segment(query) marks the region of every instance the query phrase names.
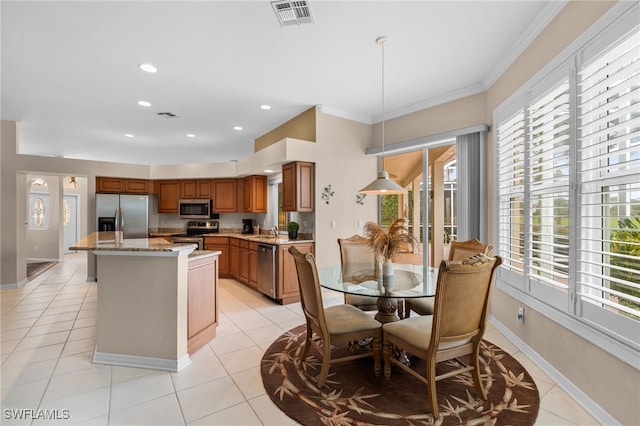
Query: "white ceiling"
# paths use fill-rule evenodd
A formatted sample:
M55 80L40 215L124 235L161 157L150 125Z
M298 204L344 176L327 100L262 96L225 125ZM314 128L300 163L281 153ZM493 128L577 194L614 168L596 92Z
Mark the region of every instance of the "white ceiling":
M310 0L316 23L281 28L269 1L141 1L1 2L2 75L1 119L21 122L20 153L149 165L222 162L241 159L253 153L253 140L315 104L325 112L367 123L381 120L381 48L374 40L382 34L391 39L385 50L385 119L485 90L566 3L555 1L333 1ZM137 68L143 62L153 63L160 71L148 75ZM179 117L169 119L156 114L169 111ZM136 104L140 99L152 103L147 109ZM261 103L273 106L269 111L260 110ZM243 131L232 130L238 124Z

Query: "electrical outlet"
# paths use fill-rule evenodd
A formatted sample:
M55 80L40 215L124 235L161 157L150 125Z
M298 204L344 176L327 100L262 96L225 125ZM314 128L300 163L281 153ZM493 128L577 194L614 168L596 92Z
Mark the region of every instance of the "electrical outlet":
M358 223L358 228L363 228L364 226L364 222L363 220L359 220Z
M34 247L34 252L38 252L39 248L37 245L35 246Z
M335 229L337 225L336 220L331 220L331 228L334 229Z
M517 319L518 323L524 323L524 309L521 305L518 309Z

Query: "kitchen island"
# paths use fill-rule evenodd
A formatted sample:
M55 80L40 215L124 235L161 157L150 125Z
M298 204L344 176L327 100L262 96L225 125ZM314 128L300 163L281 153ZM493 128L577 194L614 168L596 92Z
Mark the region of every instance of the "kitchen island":
M194 251L196 244L173 244L161 238L126 239L117 244L111 233L95 232L69 248L90 251L96 255L99 274L96 340L93 362L97 363L174 371L179 371L191 362L188 355L214 337L217 323L217 280L219 251Z

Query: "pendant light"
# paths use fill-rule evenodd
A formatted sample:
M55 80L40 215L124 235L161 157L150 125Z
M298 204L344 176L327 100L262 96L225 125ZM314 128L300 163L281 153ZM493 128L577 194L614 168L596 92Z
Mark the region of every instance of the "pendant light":
M384 46L390 40L385 36L381 36L376 39L376 43L382 47L382 169L378 173L377 179L359 191L360 193L377 195L392 194L402 194L406 193L406 190L389 178L389 174L384 168L384 141L385 137L384 118L384 102L385 98L384 77Z

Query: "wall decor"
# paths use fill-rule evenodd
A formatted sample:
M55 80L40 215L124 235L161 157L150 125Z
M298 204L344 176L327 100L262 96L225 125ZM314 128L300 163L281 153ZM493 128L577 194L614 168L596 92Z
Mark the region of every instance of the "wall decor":
M324 200L326 204L330 204L329 203L330 198L334 196L334 192L332 189L332 187L330 183L328 186L325 186L323 192L321 196L323 200Z
M367 194L365 193L357 193L356 196L356 203L360 205L363 205Z

